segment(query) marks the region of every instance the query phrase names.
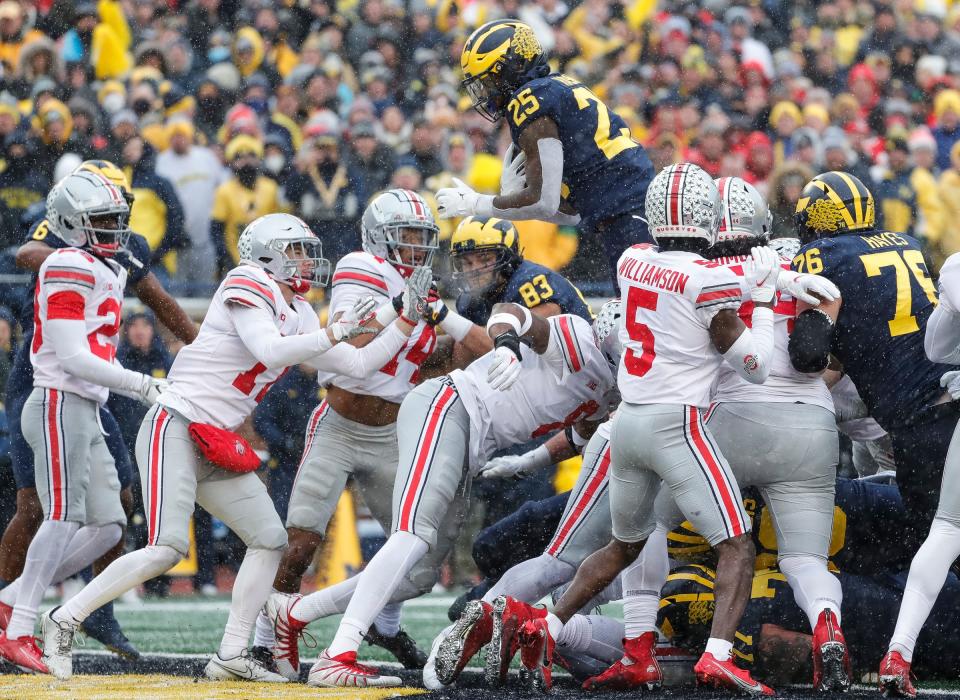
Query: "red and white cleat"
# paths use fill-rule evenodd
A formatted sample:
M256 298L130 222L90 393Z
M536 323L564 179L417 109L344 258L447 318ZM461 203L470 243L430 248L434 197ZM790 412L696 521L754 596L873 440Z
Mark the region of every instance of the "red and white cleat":
M492 630L490 642L486 654L484 674L487 686L502 686L505 682L510 664L518 649L516 634L525 621L545 618L547 612L546 608L535 607L508 596L500 596L492 603Z
M13 612L13 607L4 603L0 602L0 630L5 630L9 624L9 622Z
M821 692L846 692L850 688L852 681L852 667L844 636L833 611L828 608L820 613L813 635L813 651L814 673L813 680L814 688Z
M44 673L49 674L50 670L42 660L42 654L35 637L27 635L14 639L8 639L5 632L0 635L0 656L15 665L24 672L31 673Z
M879 671L879 687L884 697L906 697L913 698L917 697L917 692L911 681L911 664L903 659L902 655L896 651L888 651L881 661Z
M313 687L395 687L403 685L400 677L382 675L373 668L356 663L356 652L346 652L335 657L331 657L325 648L309 672L307 685Z
M460 617L440 644L436 656L435 667L438 680L444 685L448 685L455 681L463 669L473 656L491 640L493 627L492 606L484 601L470 601L465 607Z
M694 670L698 684L731 690L740 694L755 696L774 696L775 692L769 687L752 678L749 672L736 666L731 659L724 661L717 660L711 653L705 652L695 666Z
M552 671L555 642L550 634L546 621L543 617L527 620L522 624L517 634L521 662L520 675L521 684L531 692L548 693L552 687Z
M276 642L273 651L274 663L279 674L292 681L299 681L299 653L298 642L306 624L292 617L289 612L303 596L297 594L275 593L270 595L265 606L265 612L274 628Z
M621 690L640 689L653 690L660 687L663 679L661 670L654 652L656 637L655 632L647 632L636 638L623 640L624 657L602 673L587 679L582 686L584 690Z

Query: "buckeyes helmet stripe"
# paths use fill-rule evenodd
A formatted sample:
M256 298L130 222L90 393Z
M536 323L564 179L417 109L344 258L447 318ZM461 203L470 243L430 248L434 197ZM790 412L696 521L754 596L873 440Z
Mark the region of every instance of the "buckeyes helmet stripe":
M730 199L730 177L724 177L717 180L718 189L723 206L723 219L720 231L730 231L733 225L731 213L732 209Z
M667 206L667 223L673 225L680 224L683 210L682 201L684 189L684 183L688 166L686 163L680 163L673 174L666 204Z

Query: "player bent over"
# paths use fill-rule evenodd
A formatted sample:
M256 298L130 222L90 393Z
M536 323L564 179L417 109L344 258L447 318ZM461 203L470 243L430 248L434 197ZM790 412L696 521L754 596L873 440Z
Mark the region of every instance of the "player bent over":
M326 397L314 411L308 423L303 455L292 490L286 525L289 541L274 582L274 592L258 622L254 653L272 646L272 659L279 673L294 681L299 677L298 633L304 625L297 618L302 576L322 539L348 479L353 478L367 507L385 530L389 531L393 488L398 459L396 417L402 400L419 381L420 367L436 346L436 330L421 319L397 354L369 377L359 378L329 373L319 375L319 382L328 387ZM438 228L429 207L417 193L397 188L380 194L368 205L361 219L362 250L342 257L333 273L329 315L334 322L361 298L372 295L384 307L377 320L389 324L390 300L400 300L407 279L417 266L430 267L437 245ZM390 650L406 667L421 668L426 657L400 626L400 606L390 606L367 634L367 640ZM293 642L277 646L272 638L274 623L288 626L289 633L281 637ZM351 342L359 345L371 338L368 334Z
M144 487L148 534L147 547L119 558L68 602L43 616L43 639L51 673L64 680L72 674L71 646L75 629L91 611L142 582L167 571L188 551L188 525L195 501L233 530L246 543L247 551L235 581L230 612L220 647L205 668L207 678L284 682L288 679L267 670L249 656L246 646L257 615L266 600L287 536L262 481L251 470L258 466L242 439L232 432L288 366L305 362L323 370L363 376L375 371L401 347L415 324L404 320L421 314L430 282L429 270L419 269L411 276L404 300L403 316L368 346L359 350L339 341L369 331L361 324L375 304L366 298L329 328L321 329L316 312L299 293L326 283L330 263L322 258L319 240L301 220L287 214L271 214L253 221L240 236L239 249L242 263L228 274L216 292L196 340L179 353L169 374L170 386L145 417L137 440L137 459Z
M431 590L440 569L435 566L428 577L411 573L425 555L440 563L456 538L468 509L471 483L481 464L495 451L577 423L585 436L593 432L589 423L605 417L614 381L610 367L595 343L591 326L579 317L565 314L543 319L514 303L496 306L487 327L496 348L464 369L421 384L404 398L398 417L399 464L393 497L393 533L360 575L305 597L303 607L320 612L311 619L344 611L336 636L311 669L308 684L315 686L400 686L401 678L385 676L356 662L357 649L373 620L387 603L411 598Z
M120 189L101 175L88 172L74 172L56 184L46 198L51 230L71 246L53 252L40 267L36 296L36 321L30 356L34 372L34 388L22 409L23 434L33 451L38 494L45 518L29 547L23 572L17 582L16 602L6 630L0 637L0 655L26 671L48 672L47 652L42 659L33 634L39 603L48 585L82 570L115 545L127 520L119 497L120 483L99 422L99 411L112 390L122 391L152 404L159 394L160 380L122 368L115 360L126 271L111 258L123 248L128 232L129 207Z

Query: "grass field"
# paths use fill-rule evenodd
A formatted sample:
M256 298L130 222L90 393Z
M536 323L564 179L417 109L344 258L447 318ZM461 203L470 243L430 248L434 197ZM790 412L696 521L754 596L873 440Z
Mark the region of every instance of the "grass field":
M277 685L271 684L215 683L198 679L209 656L217 647L228 612L229 599L173 598L165 600L147 600L137 604L117 603L116 610L122 627L145 656L135 664L122 663L91 639L76 647L74 678L64 684L43 676L7 675L0 678L0 700L90 700L111 699L160 700L187 698L227 700L254 698L353 698L371 700L420 694L441 700L480 700L523 697L514 687L496 690L484 688L480 674L465 672L460 686L427 695L419 686L419 673L391 670L404 678L407 688L325 690L308 688L301 684ZM405 604L402 626L427 649L434 635L447 624L446 611L453 598L446 595L431 595ZM328 618L309 627L317 647L301 646L302 658L309 664L334 635L339 618ZM654 697L726 698L727 694L686 688L672 688L656 693ZM570 678L560 674L553 695L560 698L585 697ZM924 695L960 698L960 690L950 684L926 684L921 687ZM381 649L364 645L359 653L362 660L391 663L392 657ZM815 698L811 688L778 688L778 698ZM850 692L851 697L880 697L874 688L860 685ZM604 695L611 698L636 698L636 693ZM619 606L610 606L607 611L616 614Z

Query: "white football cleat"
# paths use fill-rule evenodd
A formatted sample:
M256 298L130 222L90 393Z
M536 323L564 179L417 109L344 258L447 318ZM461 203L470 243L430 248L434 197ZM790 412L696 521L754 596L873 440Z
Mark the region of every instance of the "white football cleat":
M439 633L432 642L431 650L422 672L422 680L425 688L431 691L440 689L444 687L437 676L436 667L437 654L441 645L455 625L450 625Z
M288 683L288 679L267 669L251 657L248 650L244 650L240 655L229 659L220 658L219 652L212 657L204 669L204 675L211 680L222 680L235 681L235 680L280 683Z
M313 687L398 687L402 685L402 679L398 677L381 675L376 669L359 664L356 660L356 652L346 652L335 657L330 656L325 648L311 669L308 678L307 685Z
M303 597L298 594L276 593L270 595L263 610L273 626L275 635L275 644L273 648L273 657L277 672L289 680L294 681L299 680L299 654L298 641L305 626L302 622L291 618L289 614L294 605Z
M60 680L66 680L72 677L72 649L74 636L79 626L65 621L53 620L52 615L58 608L54 608L41 616L41 635L43 643L42 661L47 665L51 674Z

